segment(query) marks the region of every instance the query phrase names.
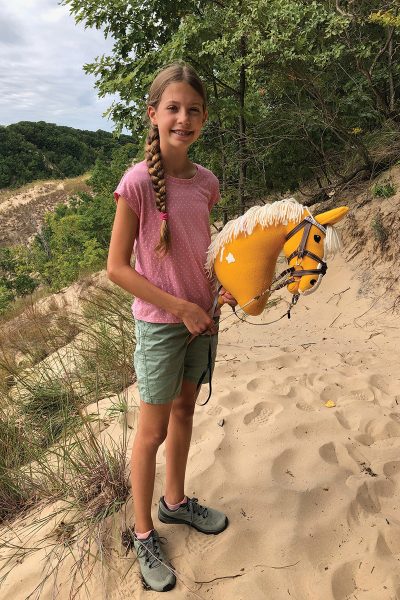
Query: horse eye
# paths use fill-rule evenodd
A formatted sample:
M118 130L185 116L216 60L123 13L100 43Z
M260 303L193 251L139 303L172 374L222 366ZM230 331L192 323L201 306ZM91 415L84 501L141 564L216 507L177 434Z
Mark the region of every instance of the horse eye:
M310 279L310 285L314 286L316 282L316 279L312 279L311 281Z
M314 239L318 244L321 240L321 236L319 235L314 235Z

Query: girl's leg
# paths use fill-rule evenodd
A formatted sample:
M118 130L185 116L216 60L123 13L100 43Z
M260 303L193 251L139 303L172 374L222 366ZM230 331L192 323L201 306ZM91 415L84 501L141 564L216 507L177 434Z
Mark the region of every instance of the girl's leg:
M180 395L173 400L170 416L166 441L166 482L165 499L170 504L177 504L183 499L185 494L184 489L186 468L188 455L192 432L193 418L195 403L197 396L195 383L188 380L183 380Z
M156 464L156 457L157 451L167 434L172 402L165 404L149 404L141 401L139 416L138 427L133 446L131 462L131 476L132 490L135 518L135 532L144 533L154 528L151 513Z

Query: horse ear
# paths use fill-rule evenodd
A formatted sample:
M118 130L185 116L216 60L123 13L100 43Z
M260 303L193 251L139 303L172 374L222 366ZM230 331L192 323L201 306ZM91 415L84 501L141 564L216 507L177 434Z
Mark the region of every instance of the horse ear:
M328 225L332 225L336 223L342 219L349 211L349 207L343 206L328 211L315 216L315 220L323 226Z

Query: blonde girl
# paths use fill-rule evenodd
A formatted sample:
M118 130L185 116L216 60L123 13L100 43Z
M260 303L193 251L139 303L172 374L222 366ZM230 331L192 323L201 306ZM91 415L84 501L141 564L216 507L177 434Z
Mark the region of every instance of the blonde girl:
M195 71L188 64L175 63L159 71L150 88L147 104L147 113L150 123L145 152L146 159L130 168L122 178L114 194L117 205L109 251L107 270L109 279L135 296L132 307L136 330L136 346L134 360L140 398L139 421L132 452L131 469L132 491L135 517L134 544L143 578L147 586L156 591L167 591L175 586L176 580L163 549L151 515L157 449L166 440L166 471L165 492L159 501L158 518L164 523L186 525L206 534L219 534L228 526L228 519L221 511L200 505L196 499L185 496L185 476L198 382L208 363L211 338L212 371L216 353L218 318L212 315L215 290L204 269L207 248L210 243L209 212L219 198L219 182L212 172L188 159L189 146L198 139L207 117L206 94L202 83ZM234 306L235 300L223 289L222 300ZM136 256L135 269L130 266L132 248Z

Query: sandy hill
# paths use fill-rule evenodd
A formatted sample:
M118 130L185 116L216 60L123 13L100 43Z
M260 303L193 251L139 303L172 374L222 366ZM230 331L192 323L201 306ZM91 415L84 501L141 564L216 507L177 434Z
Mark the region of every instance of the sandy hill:
M45 213L53 210L58 203L66 203L71 195L79 191L91 192L86 182L87 175L63 180L50 180L42 182L34 182L26 185L16 190L0 190L0 246L6 246L18 244L26 244L37 232L42 224Z

